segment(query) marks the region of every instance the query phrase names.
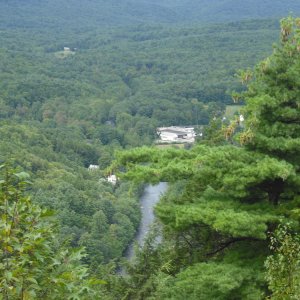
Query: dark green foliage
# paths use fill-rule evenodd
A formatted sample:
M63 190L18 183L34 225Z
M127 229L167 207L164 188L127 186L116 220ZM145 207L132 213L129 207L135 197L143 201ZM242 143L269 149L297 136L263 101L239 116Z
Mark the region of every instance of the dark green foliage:
M278 24L272 20L256 22L234 23L226 25L177 27L151 26L107 30L93 29L78 32L68 29L57 35L53 30L45 28L42 32L30 29L21 32L16 29L7 29L7 35L2 35L0 39L2 47L0 54L1 75L0 88L1 118L8 118L13 116L18 120L37 120L47 127L77 128L82 138L101 140L104 145L116 142L123 146L149 144L155 135L155 128L160 125L175 125L207 124L210 117L221 114L224 109L223 103L231 101L228 91L240 87L234 77L235 70L252 65L271 51L270 45L275 39ZM75 54L60 58L59 54L66 45L76 47ZM86 146L79 151L86 151Z
M47 256L50 252L54 255L67 237L73 247L86 246L86 255L75 257L75 270L84 270L77 259L84 261L92 272L107 276L109 284L104 299L132 298L145 299L202 297L213 298L259 299L265 283L261 272L263 261L267 254L266 231L273 229L280 219L299 219L295 211L299 201L294 196L299 187L298 106L297 77L299 69L297 46L288 43L274 55L270 65L266 62L260 66L266 73L255 73L253 77L262 79L250 87L245 99L248 104L246 131L240 135L248 150L235 147L238 137L224 139L221 120L226 104L231 101L230 90L244 90L234 76L237 68L248 68L270 52L279 25L276 20L249 21L215 25L203 25L209 21L237 20L243 17L261 17L259 9L267 16L277 16L292 8L296 10L300 7L297 3L267 1L249 4L244 1L134 1L102 1L13 0L0 3L0 161L10 160L30 173L33 183L31 190L34 203L56 210L60 230L55 235L55 249L48 248L49 242L32 245ZM114 151L154 143L156 127L167 125L206 125L213 116L217 118L205 132L205 146L197 146L190 151L145 149L123 154L120 163L134 170L127 175L140 181L157 182L163 179L173 183L171 191L158 206L157 212L164 224L165 243L157 249L148 243L145 251L140 253L136 264L129 272L132 277L118 283L117 277L111 277L114 259L117 263L133 237L139 222L138 187L121 181L116 187L106 183L104 170L114 160ZM51 260L47 260L43 280L51 287L50 267L59 273ZM43 219L43 211L25 200L27 207ZM214 273L216 286L214 291L204 290ZM286 21L283 41L291 41L289 33L290 23ZM54 229L49 224L49 231L44 227L45 238L53 239ZM200 288L193 294L190 276L194 276ZM56 259L61 262L74 254L70 249ZM89 164L101 165L99 171L87 172ZM240 74L246 84L252 73L248 70ZM254 116L260 117L260 123L252 122ZM63 51L63 47L70 47L72 51ZM131 164L144 163L136 168ZM224 145L210 148L206 145ZM52 297L60 298L54 291ZM195 20L201 24L190 24ZM293 123L285 124L282 119Z
M244 96L248 104L246 112L251 116L247 122L248 126L253 132L253 136L247 144L253 149L269 153L299 166L300 162L300 99L300 83L297 75L300 71L300 46L299 19L287 18L281 22L282 28L281 35L282 43L281 47L276 47L273 55L258 66L254 75L258 79L252 84L250 83L248 92Z
M129 161L147 162L151 161L151 165L137 165L128 171L126 177L156 182L165 180L171 182L183 179L187 180L181 192L172 202L163 202L157 207L158 214L162 220L175 228L183 230L199 223L204 223L220 233L225 233L237 237L265 238L267 224L277 219L274 205L278 205L279 197L289 197L295 188L294 183L297 179L294 167L286 162L244 150L244 149L231 146L209 148L202 146L198 146L189 151L183 150L169 150L164 152L154 149L143 149L120 154L122 158L121 162ZM285 194L280 190L276 195L276 188L283 183ZM285 208L283 202L280 212Z
M1 4L1 13L5 11L5 17L1 18L3 31L0 38L1 47L0 52L0 161L10 159L32 175L34 202L57 211L57 216L60 223L60 240L70 239L72 246L86 245L87 255L84 259L94 270L101 263L107 263L112 259L119 259L132 239L139 220L138 191L134 187L129 194L125 183L114 188L105 182L103 170L112 162L114 151L134 146L149 145L154 141L156 126L175 125L206 124L211 116L221 116L230 97L225 91L239 86L233 75L235 69L250 65L271 50L265 41L273 42L277 25L275 21L248 22L209 26L176 26L148 25L119 28L91 28L67 26L69 16L65 16L65 27L58 32L51 24L52 10L48 10L47 25L37 28L34 24L42 20L37 14L26 20L22 19L22 12L30 12L32 1L27 2L18 9L16 1ZM36 6L36 12L43 11L58 2L47 2ZM90 164L99 164L101 171L94 173L86 170ZM64 45L76 49L73 54L62 54ZM10 5L20 13L11 15ZM4 26L7 20L14 22L14 26ZM97 222L98 217L103 221L101 226ZM244 49L249 55L245 58Z
M146 238L142 247L135 246L135 255L132 261L124 263L123 268L123 272L126 272L120 278L113 276L107 278L108 283L105 287L113 299L132 299L130 300L139 299L147 299L152 294L154 286L159 282L158 276L165 274L159 269L168 270L168 263L164 263L165 256L162 253L162 249L157 242L157 233L160 232L160 227L158 224L154 224Z
M138 191L136 187L131 187L131 192L127 192L131 185L123 184L115 188L110 184L106 182L104 174L100 171L90 171L80 166L86 157L78 152L78 148L83 148L85 144L91 150L99 151L98 146L82 143L81 137L77 132L66 129L43 130L32 125L12 125L11 121L9 125L3 122L0 131L2 139L0 143L0 156L2 160L9 158L32 174L33 185L31 189L34 196L33 202L57 211L57 217L60 223L60 241L70 239L72 246L76 247L84 245L87 249L87 255L84 259L89 265L93 265L108 261L111 259L120 258L133 237L139 221L139 208L137 199ZM113 233L111 227L123 233L122 238L118 242L105 245L104 240L110 240ZM96 225L97 216L103 215L104 224L101 231L97 232ZM121 220L127 218L123 223L118 223L116 216L121 216ZM93 245L98 242L99 248ZM92 159L91 153L88 158Z
M177 278L171 277L166 278L164 283L160 285L156 294L156 295L162 299L188 299L192 300L223 299L241 299L240 291L242 286L255 285L255 274L251 268L240 267L233 264L221 264L212 262L210 263L204 263L196 264L179 273L176 277ZM250 288L243 293L242 299L260 299L259 291Z
M26 2L19 0L12 0L10 1L3 1L0 19L5 26L14 28L17 27L27 28L38 27L50 27L58 30L64 27L85 28L100 26L105 26L128 25L150 23L183 23L200 22L204 23L211 22L229 22L244 19L248 19L272 17L282 17L292 11L296 13L300 11L300 6L298 2L293 0L287 0L284 2L277 0L269 0L265 1L253 0L249 3L242 0L203 0L199 1L195 0L141 0L90 0L85 2L77 0L60 1L58 0L43 0L43 2L36 0L27 0ZM14 15L14 19L9 18L10 15Z
M299 218L298 213L300 186L299 171L299 88L296 75L300 59L298 46L299 32L299 19L288 18L282 21L282 45L275 48L274 53L266 62L259 65L253 75L249 70L239 73L245 85L252 79L245 94L246 102L246 124L243 131L234 136L234 129L230 138L232 143L240 139L246 147L236 145L216 146L212 147L199 145L187 150L144 148L118 153L116 163L113 168L120 166L126 170L125 177L133 180L150 182L169 181L174 191L170 191L159 203L156 210L157 214L164 225L164 235L166 242L162 244L165 261L170 261L171 270L157 276L164 283L153 283L147 299L262 299L267 290L263 274L263 262L268 255L267 234L273 231L279 223L293 221L295 228L299 229ZM269 276L272 291L277 294L276 274ZM271 268L277 267L271 257L269 261ZM280 261L284 265L284 254L280 252L281 257ZM286 248L278 248L282 252ZM167 255L167 250L172 249Z

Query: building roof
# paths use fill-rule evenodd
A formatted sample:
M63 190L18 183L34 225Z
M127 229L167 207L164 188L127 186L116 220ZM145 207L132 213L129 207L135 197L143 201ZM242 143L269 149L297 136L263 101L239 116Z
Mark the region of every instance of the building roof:
M182 127L173 126L169 127L161 127L156 129L160 132L167 132L179 134L183 134L190 133L194 132L194 128L192 127Z
M165 132L179 134L186 134L189 132L176 130L168 129L164 129L166 130L162 130L159 132Z

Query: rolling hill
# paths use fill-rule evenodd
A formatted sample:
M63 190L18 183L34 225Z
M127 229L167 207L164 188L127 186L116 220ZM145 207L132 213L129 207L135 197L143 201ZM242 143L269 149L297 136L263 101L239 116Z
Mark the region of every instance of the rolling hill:
M230 21L236 21L246 19L281 17L285 16L291 12L295 14L300 13L300 2L293 0L282 1L278 0L269 0L265 1L255 0L248 1L238 0L216 0L210 1L204 0L200 1L194 0L176 0L172 1L168 0L109 0L87 0L83 1L77 0L66 0L62 1L56 0L30 0L26 1L16 0L4 1L0 4L0 27L15 27L30 28L34 27L41 28L49 27L62 28L68 27L73 28L84 28L89 27L131 25L142 23L203 23L216 23Z

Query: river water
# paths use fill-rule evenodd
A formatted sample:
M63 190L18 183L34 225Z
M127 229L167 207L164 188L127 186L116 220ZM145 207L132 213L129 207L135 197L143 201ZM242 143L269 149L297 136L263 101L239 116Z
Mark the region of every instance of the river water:
M148 185L144 190L143 194L140 199L141 211L141 221L134 241L128 248L126 252L125 257L130 261L134 256L134 246L136 243L140 246L142 246L145 238L151 226L155 222L154 208L157 203L162 195L162 194L166 192L168 185L166 182L161 182L156 185Z

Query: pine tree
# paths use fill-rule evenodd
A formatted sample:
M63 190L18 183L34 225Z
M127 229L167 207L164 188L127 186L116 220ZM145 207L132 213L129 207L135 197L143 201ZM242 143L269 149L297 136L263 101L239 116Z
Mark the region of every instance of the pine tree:
M288 18L282 21L282 44L274 49L274 53L247 77L248 90L243 96L247 103L245 109L246 125L244 131L233 138L240 140L244 146L231 145L214 147L199 145L187 150L144 148L118 153L115 167L126 168L125 178L153 183L168 181L176 193L169 192L158 205L156 211L165 228L165 239L172 240L173 244L170 248L172 264L177 269L176 278L166 276L163 286L158 284L156 297L167 299L262 299L267 287L264 277L264 261L269 253L268 242L268 232L272 232L280 222L292 222L297 229L299 220L300 182L299 170L300 148L300 80L300 36L298 19ZM215 290L219 290L219 296L208 296L212 285ZM231 270L239 270L239 276L234 275ZM199 284L203 288L195 289L193 284ZM174 288L180 286L180 293ZM224 278L229 278L227 284Z
M243 95L247 103L246 112L248 117L246 122L249 129L253 132L253 136L247 144L253 150L260 151L287 161L299 166L300 162L300 81L299 77L300 71L300 19L294 19L289 17L281 21L281 45L274 48L274 54L258 65L254 73L255 80L249 84L247 92Z

